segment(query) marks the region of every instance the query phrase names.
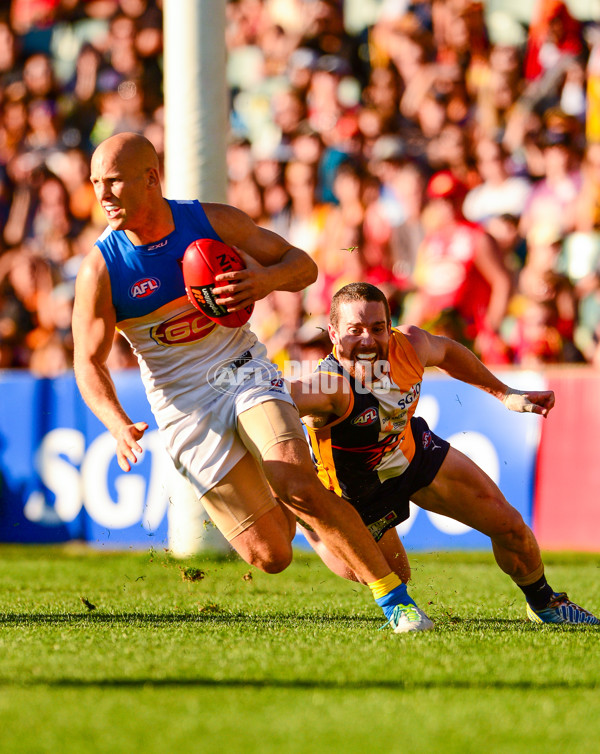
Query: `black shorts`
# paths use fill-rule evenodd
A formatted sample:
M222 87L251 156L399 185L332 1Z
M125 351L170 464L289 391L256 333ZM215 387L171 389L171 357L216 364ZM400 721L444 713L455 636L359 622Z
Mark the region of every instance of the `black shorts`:
M431 484L438 472L451 446L447 441L434 434L429 428L425 420L415 416L411 420L411 427L415 441L415 455L409 466L402 475L385 481L378 489L364 497L354 498L349 501L357 510L376 541L380 539L386 531L406 520L409 516L409 503L412 495L419 490Z

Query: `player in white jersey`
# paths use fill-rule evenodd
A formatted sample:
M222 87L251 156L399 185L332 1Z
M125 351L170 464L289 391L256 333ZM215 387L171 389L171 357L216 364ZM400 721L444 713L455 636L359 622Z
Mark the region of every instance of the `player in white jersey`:
M192 237L214 237L246 253L247 269L218 275L217 301L232 311L240 310L276 290L299 291L316 279L316 267L307 254L270 231L256 226L246 214L228 205L204 204L193 218L181 219L185 204L171 202L162 197L156 152L147 139L127 132L109 138L98 147L91 160L91 180L109 227L84 261L77 279L73 324L76 378L83 398L116 439L118 463L125 472L135 463L147 424L131 419L122 408L106 364L117 323L135 348L155 416L177 468L194 483L208 513L244 560L267 572L280 572L291 562L296 515L312 527L330 550L368 585L395 632L423 630L432 627L390 567L352 506L325 489L316 476L296 408L277 378L244 380L232 393L209 389L208 359L233 371L255 365L265 352L248 329L224 333L222 327L203 320L184 298L181 278L177 284L176 265Z

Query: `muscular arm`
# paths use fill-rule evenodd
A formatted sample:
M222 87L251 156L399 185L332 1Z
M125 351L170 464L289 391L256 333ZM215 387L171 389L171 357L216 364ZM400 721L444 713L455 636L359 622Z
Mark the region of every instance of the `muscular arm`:
M305 252L291 245L276 233L258 226L244 212L228 205L207 203L203 205L208 218L215 231L227 245L236 247L246 254L247 270L221 274L215 278L223 284L214 291L219 297L218 302L226 305L230 311L235 311L263 298L273 290L292 291L300 291L317 279L317 266Z
M112 303L109 275L99 250L95 247L85 260L77 277L73 316L74 366L77 383L82 396L89 407L108 429L117 442L117 456L120 467L125 471L129 471L131 463L137 462L136 454L142 450L137 441L141 438L148 425L144 422L133 423L125 412L118 399L115 387L106 363L113 341L115 326L115 312Z
M350 399L350 390L346 381L340 375L333 375L317 372L292 382L288 384L291 395L299 411L301 417L308 417L309 426L321 426L329 421L333 417L342 416L347 410Z
M470 350L453 340L445 337L434 336L415 326L406 326L401 329L413 346L423 366L433 366L439 368L450 376L461 381L475 386L489 393L503 402L510 410L535 413L546 417L554 405L555 399L553 391L519 391L510 388L493 374Z

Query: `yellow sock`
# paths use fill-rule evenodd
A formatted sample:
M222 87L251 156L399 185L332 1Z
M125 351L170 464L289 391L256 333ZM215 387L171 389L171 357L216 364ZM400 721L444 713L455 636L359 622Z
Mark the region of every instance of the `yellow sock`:
M367 584L371 591L375 600L379 599L387 595L394 589L402 584L401 580L396 573L390 572L388 575L381 579Z

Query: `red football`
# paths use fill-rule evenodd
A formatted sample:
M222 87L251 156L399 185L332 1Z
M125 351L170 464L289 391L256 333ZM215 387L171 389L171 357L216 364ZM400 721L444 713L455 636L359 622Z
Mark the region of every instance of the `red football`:
M188 298L192 304L208 318L221 325L232 328L239 327L248 321L254 308L253 304L241 310L234 312L228 312L226 307L216 302L213 290L216 286L215 281L215 276L222 273L240 270L246 267L241 257L234 249L219 241L204 238L193 241L187 248L184 254L182 262L184 281Z

